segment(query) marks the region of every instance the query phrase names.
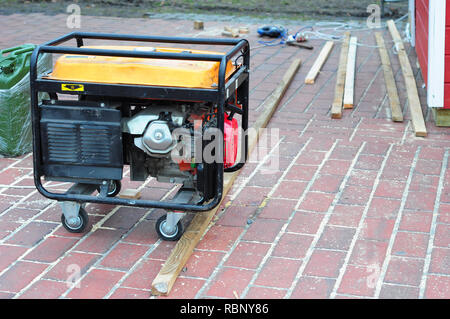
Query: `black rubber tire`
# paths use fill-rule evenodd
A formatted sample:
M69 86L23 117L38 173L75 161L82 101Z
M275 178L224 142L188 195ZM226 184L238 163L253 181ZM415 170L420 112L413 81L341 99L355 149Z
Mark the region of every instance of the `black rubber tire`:
M112 180L109 185L108 191L107 193L107 197L114 197L120 193L121 189L121 182L118 180ZM100 186L97 187L97 192L100 193ZM111 187L112 186L114 187Z
M166 220L166 215L164 215L159 218L156 223L155 226L156 231L158 235L162 240L169 241L176 241L180 239L184 232L184 227L180 220L179 222L178 220L175 233L169 235L165 233L162 229L162 227L164 224Z
M81 220L81 223L79 227L75 228L71 227L72 226L67 225L66 220L64 214L61 215L61 221L63 226L68 232L75 233L83 233L88 225L89 223L89 217L86 211L82 208L80 208L79 212L79 216Z

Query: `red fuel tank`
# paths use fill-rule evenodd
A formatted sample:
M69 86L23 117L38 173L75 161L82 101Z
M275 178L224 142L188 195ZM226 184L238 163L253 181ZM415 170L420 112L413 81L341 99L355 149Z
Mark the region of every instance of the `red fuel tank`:
M228 168L233 166L236 161L238 148L239 138L239 128L237 120L235 118L229 119L228 115L225 113L224 130L224 168Z

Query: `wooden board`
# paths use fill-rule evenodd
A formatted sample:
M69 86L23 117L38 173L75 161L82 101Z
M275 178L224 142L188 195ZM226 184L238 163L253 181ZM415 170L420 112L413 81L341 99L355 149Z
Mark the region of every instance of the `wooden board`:
M233 37L239 37L239 29L229 27L225 26L222 35Z
M390 60L385 44L384 38L380 32L376 32L375 36L381 59L384 75L387 90L391 109L391 115L392 121L401 122L403 121L403 116L402 112L396 84Z
M152 295L168 295L179 274L188 260L197 244L203 236L209 224L220 206L219 204L217 207L209 211L205 212L196 213L189 226L174 248L158 274L152 284ZM296 58L290 66L278 86L267 100L263 104L264 108L253 126L257 134L249 135L249 155L255 147L259 136L260 130L266 126L278 106L291 82L298 70L301 64L300 60ZM223 198L225 197L240 171L224 175L224 181Z
M343 103L344 108L353 108L354 102L354 94L355 72L356 64L357 42L357 37L351 37L350 39L348 56L347 61L346 78L345 82L344 97Z
M435 125L439 127L450 127L450 109L435 108L431 108L435 122Z
M305 79L305 84L314 84L316 79L322 68L329 56L332 50L334 45L334 41L327 41L323 48L322 49L318 57L311 68Z
M135 189L125 189L119 193L119 197L122 198L134 199L138 199L141 197L141 193L139 190Z
M240 34L249 34L250 32L250 31L249 27L239 27L239 30L238 30Z
M194 29L197 30L203 30L204 28L204 22L202 21L197 20L195 21L194 22Z
M342 116L343 99L345 84L347 64L348 52L349 48L350 32L346 32L344 38L342 45L337 74L337 78L336 83L334 100L331 109L331 118L341 118Z
M393 20L389 20L387 23L390 32L393 39L398 52L398 55L406 87L412 123L416 136L423 137L427 137L427 132L423 115L415 78L401 37Z

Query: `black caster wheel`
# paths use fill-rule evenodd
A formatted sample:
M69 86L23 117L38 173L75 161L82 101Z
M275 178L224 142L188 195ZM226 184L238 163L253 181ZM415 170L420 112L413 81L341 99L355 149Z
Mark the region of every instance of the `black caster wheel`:
M166 221L166 215L160 217L157 221L155 226L156 230L157 233L160 238L166 241L176 241L180 239L184 232L184 228L182 223L179 220L176 226L174 231L171 233L167 233L165 229L164 228Z
M61 220L62 224L66 230L72 233L83 233L86 228L89 222L89 218L87 212L82 208L80 208L79 213L78 219L69 224L68 223L63 213L61 216Z
M109 180L108 188L107 197L114 197L120 193L121 187L121 182L118 180L111 180L110 182ZM100 193L100 186L98 186L97 189L98 193Z

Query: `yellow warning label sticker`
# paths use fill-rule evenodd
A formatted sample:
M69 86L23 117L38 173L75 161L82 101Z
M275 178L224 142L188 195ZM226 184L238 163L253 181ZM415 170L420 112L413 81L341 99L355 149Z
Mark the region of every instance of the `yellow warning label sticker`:
M80 84L62 84L61 87L62 91L84 91L84 85Z

